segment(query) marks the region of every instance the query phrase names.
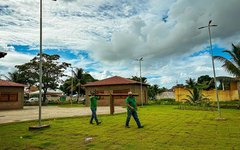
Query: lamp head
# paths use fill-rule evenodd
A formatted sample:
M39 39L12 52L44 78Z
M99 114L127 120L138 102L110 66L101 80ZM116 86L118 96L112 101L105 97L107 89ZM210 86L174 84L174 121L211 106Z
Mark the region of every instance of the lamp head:
M210 20L208 25L210 25L212 21L213 20Z

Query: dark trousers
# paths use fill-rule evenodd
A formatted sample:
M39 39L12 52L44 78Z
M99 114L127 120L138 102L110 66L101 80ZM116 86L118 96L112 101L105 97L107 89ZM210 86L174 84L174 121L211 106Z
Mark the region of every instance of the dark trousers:
M133 117L136 122L138 127L141 127L141 123L140 122L136 111L134 110L135 111L129 110L127 112L127 117L125 126L129 126L129 123L132 115Z
M98 122L98 121L96 113L96 108L91 108L92 114L90 122L91 124L93 121L94 118L97 124Z

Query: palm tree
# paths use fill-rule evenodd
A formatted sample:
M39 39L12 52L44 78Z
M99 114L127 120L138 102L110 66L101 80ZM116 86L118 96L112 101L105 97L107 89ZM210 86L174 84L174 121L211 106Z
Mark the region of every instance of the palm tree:
M133 78L129 78L129 79L140 82L141 78L140 80L140 77L134 76L131 77ZM145 77L141 77L142 79L142 83L147 83L147 78Z
M224 67L227 72L228 72L237 78L240 78L240 45L234 46L236 45L232 44L232 50L225 50L222 52L229 54L231 58L229 59L226 58L222 56L214 56L214 59L216 59L222 62L223 62L223 66L221 67ZM240 86L238 83L238 92L240 98L240 90L239 86Z
M82 83L80 82L84 81L84 74L83 76L84 72L82 68L76 68L74 72L73 70L73 90L76 90L77 92L77 101L78 103L81 92L81 85Z
M231 59L228 59L222 56L214 56L214 59L216 59L222 62L223 62L223 66L226 70L227 71L231 74L238 78L240 77L240 45L236 46L233 43L232 45L233 49L231 50L225 50L222 52L228 53L231 57Z
M83 94L85 93L84 89L81 88L81 85L88 83L86 82L91 82L96 81L89 73L85 72L84 71L82 68L76 68L74 72L73 70L73 91L76 91L77 95L77 102L79 101L79 97ZM71 89L71 85L70 84L69 89Z
M190 78L188 79L190 80L186 80L187 86L186 84L186 89L189 93L191 95L187 95L187 99L183 99L191 103L195 103L200 102L206 100L207 100L209 99L205 97L202 93L202 89L207 87L209 85L204 84L200 84L195 81L194 79Z

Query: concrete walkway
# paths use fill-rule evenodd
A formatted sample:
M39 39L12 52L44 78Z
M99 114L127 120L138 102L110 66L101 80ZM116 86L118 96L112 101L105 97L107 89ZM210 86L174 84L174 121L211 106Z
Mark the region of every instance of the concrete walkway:
M18 110L1 110L0 113L0 124L13 122L17 122L33 120L37 120L38 119L38 115L39 109L38 111L38 106L24 106L24 109ZM42 119L56 118L67 117L82 116L91 115L91 109L90 111L89 107L78 107L66 108L55 106L43 106L42 109ZM97 114L110 114L110 108L108 107L98 107ZM126 112L126 108L118 107L116 105L115 109L115 113L121 113Z

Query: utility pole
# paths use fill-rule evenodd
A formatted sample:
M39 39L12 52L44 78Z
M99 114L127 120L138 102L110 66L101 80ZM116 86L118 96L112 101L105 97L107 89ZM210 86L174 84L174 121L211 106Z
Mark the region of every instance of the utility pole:
M141 62L143 61L143 57L140 58L135 60L138 61L139 61L140 75L140 83L141 93L140 98L141 96L141 103L143 108L143 103L142 90L142 82L141 69Z
M42 111L41 113L42 99L42 58L43 60L42 55L42 19L43 21L42 16L42 1L44 0L40 0L40 49L39 53L40 57L39 64L39 113L38 126L33 126L29 127L29 130L36 129L38 129L50 127L50 125L42 125L41 120L41 115ZM57 0L53 0L51 1L55 1Z
M71 104L72 106L73 96L73 67L71 67L72 76L71 81Z
M212 22L212 20L210 20L207 26L204 26L197 28L200 29L208 28L209 40L210 47L212 60L212 65L214 78L215 86L216 93L217 105L218 109L219 119L221 119L221 112L220 108L219 99L217 85L216 75L215 68L214 60L213 55L212 45L211 36L211 27L217 27L217 25L211 24Z

